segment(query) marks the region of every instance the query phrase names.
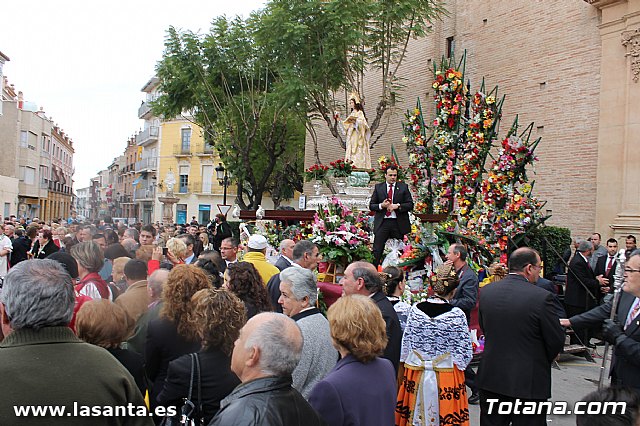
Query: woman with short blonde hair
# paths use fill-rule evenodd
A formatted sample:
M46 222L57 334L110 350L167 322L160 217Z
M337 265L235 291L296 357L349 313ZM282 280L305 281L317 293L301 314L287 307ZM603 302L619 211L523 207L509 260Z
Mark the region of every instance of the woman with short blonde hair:
M396 384L395 369L390 361L379 357L383 353L387 343L386 327L380 308L368 297L360 295L341 296L329 309L327 315L334 344L341 356L335 368L313 388L309 397L309 402L327 424L334 425L360 424L374 426L382 426L394 424L394 414L396 398Z

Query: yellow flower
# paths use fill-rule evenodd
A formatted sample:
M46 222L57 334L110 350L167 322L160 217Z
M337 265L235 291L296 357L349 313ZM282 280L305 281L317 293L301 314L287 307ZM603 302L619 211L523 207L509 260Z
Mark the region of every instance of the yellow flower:
M487 104L491 104L495 103L495 98L492 96L490 96L486 98L486 102Z

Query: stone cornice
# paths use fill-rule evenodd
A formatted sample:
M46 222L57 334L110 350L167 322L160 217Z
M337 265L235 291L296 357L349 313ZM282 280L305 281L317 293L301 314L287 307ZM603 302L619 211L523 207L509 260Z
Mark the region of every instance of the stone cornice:
M584 0L585 2L598 8L601 9L604 7L613 5L618 4L627 3L628 0Z

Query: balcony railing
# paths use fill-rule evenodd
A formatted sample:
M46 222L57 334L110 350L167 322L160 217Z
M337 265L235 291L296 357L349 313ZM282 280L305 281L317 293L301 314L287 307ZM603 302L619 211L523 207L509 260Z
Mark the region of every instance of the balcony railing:
M174 146L174 156L189 156L192 154L191 149L191 145L184 146L181 144L177 144L175 145Z
M148 187L146 188L139 188L135 189L134 194L134 200L143 200L154 199L155 197L155 187Z
M203 144L198 144L194 147L194 151L195 155L202 156L210 156L214 155L214 148L211 146L207 144L201 143Z
M138 172L145 170L156 170L157 168L157 157L151 157L147 158L143 158L139 161L135 163L135 171Z
M49 188L49 184L48 179L42 179L40 183L40 188L43 189L47 189Z
M192 188L194 193L203 194L213 194L213 190L214 186L213 182L209 182L208 184L205 182L195 181L191 181L193 182L189 182Z
M151 126L136 135L136 145L143 146L150 143L156 142L158 139L158 126Z
M144 119L149 118L152 116L151 106L150 106L149 102L143 102L139 108L138 111L138 116L140 119Z

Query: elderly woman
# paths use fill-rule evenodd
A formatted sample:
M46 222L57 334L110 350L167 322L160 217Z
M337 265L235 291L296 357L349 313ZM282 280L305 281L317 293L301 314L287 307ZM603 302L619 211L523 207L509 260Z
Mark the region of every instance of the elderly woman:
M123 349L119 346L131 335L134 325L133 319L125 312L123 308L110 301L101 299L89 301L83 304L76 316L76 330L78 337L88 343L105 348L110 353L126 368L133 377L143 396L147 389L143 360L140 355L127 349Z
M98 244L92 241L86 241L73 246L70 253L78 264L78 271L80 280L76 287L77 292L81 295L87 296L93 299L106 299L110 300L114 299L107 283L100 277L99 273L104 263L104 255Z
M199 363L201 396L194 390L191 402L203 410L195 413L195 418L204 420L207 425L220 408L220 401L228 395L240 382L238 378L231 370L231 355L234 343L239 338L239 333L246 320L243 303L228 290L210 288L197 291L191 299L192 310L188 315L188 321L202 343L202 350L196 354ZM169 363L164 387L158 396L158 401L164 405L181 406L183 399L189 395L192 362L191 355L184 355Z
M157 396L163 388L169 362L183 355L197 351L201 348L201 343L196 331L188 320L188 314L192 308L191 299L196 292L203 289L210 288L210 282L205 272L195 266L187 265L177 265L171 271L163 288L162 299L162 307L160 311L160 317L149 322L145 347L145 365L147 376L152 383L150 391L150 402L153 407L157 404Z
M428 425L450 424L453 419L457 425L469 425L469 420L464 371L472 357L472 345L465 313L457 307L453 307L449 302L454 296L460 282L454 266L445 264L440 267L432 278L432 286L434 296L413 306L409 315L402 341L401 360L404 364L403 379L398 395L395 425L411 425L421 421Z
M239 262L234 264L230 264L225 271L223 286L228 289L241 299L245 306L247 317L248 320L258 313L272 310L263 281L256 268L251 263L245 262Z
M307 399L316 383L326 376L335 366L338 359L338 354L332 343L328 321L317 308L317 284L313 273L307 269L292 267L283 270L280 274L280 297L277 302L282 306L284 314L295 320L301 330L304 342L300 361L293 373L293 386Z
M47 229L37 231L37 238L32 247L31 250L32 257L36 259L44 259L50 255L56 252L60 249L53 241L53 236L51 230Z
M385 323L379 308L369 297L358 295L342 296L329 309L327 314L334 345L342 357L333 370L313 388L308 401L312 406L328 424L333 426L346 425L388 426L394 424L394 411L396 403L396 382L395 369L390 361L379 357L384 351L387 341Z

